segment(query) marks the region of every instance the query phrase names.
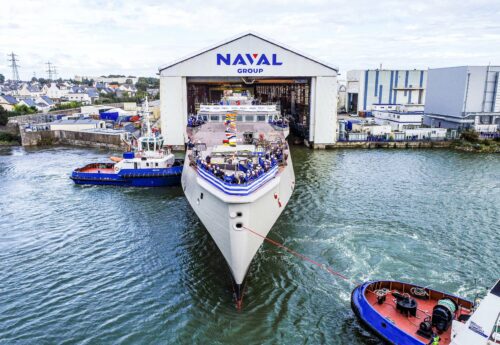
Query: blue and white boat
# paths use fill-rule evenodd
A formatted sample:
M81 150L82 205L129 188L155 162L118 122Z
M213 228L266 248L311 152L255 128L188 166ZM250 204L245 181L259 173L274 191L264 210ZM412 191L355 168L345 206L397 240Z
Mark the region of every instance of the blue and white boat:
M146 124L147 132L137 140L137 146L136 150L123 153L123 158L112 157L113 163L93 163L74 170L70 178L77 184L96 185L110 185L140 187L152 187L175 186L180 185L184 161L183 159L176 159L174 154L163 148L163 137L157 133L152 133L149 118L149 113L148 104L146 98L144 115Z

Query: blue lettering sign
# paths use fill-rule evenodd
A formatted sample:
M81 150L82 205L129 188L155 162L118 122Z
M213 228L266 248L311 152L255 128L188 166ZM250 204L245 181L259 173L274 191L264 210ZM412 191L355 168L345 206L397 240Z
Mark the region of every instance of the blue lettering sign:
M257 63L257 65L270 65L270 63L265 54L262 54L259 59Z
M276 66L283 65L283 62L279 61L277 54L272 54L271 63L266 54L261 54L257 60L259 54L255 53L251 54L248 53L244 54L237 54L233 61L230 53L224 54L217 53L216 57L217 59L217 65L252 65L271 65Z
M233 65L247 65L241 54L238 54L234 60L232 64Z
M248 54L245 54L247 58L250 63L250 65L253 65L254 61L254 58L253 60L252 55L247 53ZM254 55L256 55L255 53Z
M237 73L242 74L251 73L255 74L259 74L263 72L265 70L262 68L239 68L238 70L237 68Z
M278 62L277 59L277 54L272 54L272 64L275 65L280 65L284 64L282 62Z
M227 65L230 65L231 57L230 59L230 54L226 54L225 58L222 54L217 54L217 65L221 65L221 62Z

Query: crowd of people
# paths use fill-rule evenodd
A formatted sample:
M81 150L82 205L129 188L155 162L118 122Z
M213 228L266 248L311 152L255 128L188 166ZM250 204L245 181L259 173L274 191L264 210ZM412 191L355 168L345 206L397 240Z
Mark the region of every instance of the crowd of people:
M278 118L280 119L273 119L269 120L269 123L278 127L284 128L288 126L288 122L287 120L283 118Z
M227 183L234 184L245 184L253 182L265 174L274 167L282 162L286 159L284 152L284 144L279 144L269 148L266 152L260 152L257 154L258 162L256 163L251 159L238 160L238 158L234 156L225 159L225 165L229 164L235 167L235 171L228 172L222 169L218 163L212 163L212 157L208 155L204 159L200 157L197 158L197 166L209 173Z
M191 115L188 119L188 123L187 126L190 127L196 127L201 125L205 123L205 121L200 117L195 116Z

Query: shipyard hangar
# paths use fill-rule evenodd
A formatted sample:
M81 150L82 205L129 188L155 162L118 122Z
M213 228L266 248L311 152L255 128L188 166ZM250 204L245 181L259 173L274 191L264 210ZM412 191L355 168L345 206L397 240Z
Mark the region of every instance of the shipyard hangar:
M177 149L184 149L184 145L187 141L186 126L188 116L196 114L201 104L218 104L226 90L250 93L259 104L278 103L282 115L289 119L291 129L308 144L316 148L322 148L336 142L337 98L337 68L255 33L247 32L159 68L160 80L161 126L166 145L172 146ZM217 116L208 116L205 121L224 121Z

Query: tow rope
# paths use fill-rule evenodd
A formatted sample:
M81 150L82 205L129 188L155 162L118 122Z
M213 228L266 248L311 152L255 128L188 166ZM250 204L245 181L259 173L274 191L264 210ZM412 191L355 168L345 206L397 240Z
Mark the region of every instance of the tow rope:
M261 238L271 244L286 251L291 254L320 268L325 271L350 283L354 285L358 285L361 283L355 281L340 273L336 271L324 264L320 264L320 263L304 255L299 253L280 243L265 236L264 236L253 230L244 226L243 227L244 229L257 236Z

